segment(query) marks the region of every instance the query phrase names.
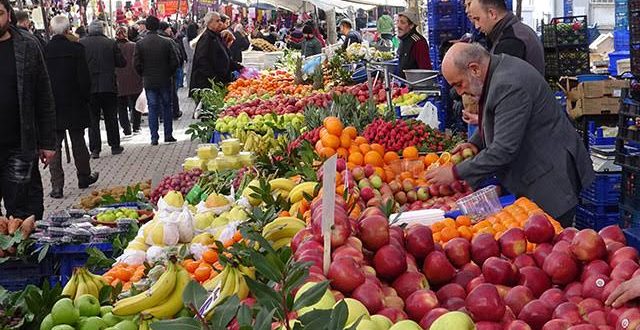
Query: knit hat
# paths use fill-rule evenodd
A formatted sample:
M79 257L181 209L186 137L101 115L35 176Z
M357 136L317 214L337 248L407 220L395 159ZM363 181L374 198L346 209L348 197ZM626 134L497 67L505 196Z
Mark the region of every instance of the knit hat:
M416 13L412 11L404 11L400 13L399 12L398 16L403 16L409 20L409 21L415 25L418 25L419 21L420 21L417 13Z
M101 20L97 19L97 20L92 21L89 26L88 30L90 34L100 34L104 33L104 22Z

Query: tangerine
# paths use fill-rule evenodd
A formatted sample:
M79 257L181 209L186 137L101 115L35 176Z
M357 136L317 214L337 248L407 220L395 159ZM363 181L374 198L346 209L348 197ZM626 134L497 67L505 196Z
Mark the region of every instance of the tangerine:
M424 158L424 163L427 167L428 166L434 163L439 160L439 156L435 153L431 152L433 153L428 153Z
M402 154L404 158L412 160L417 159L418 159L418 155L419 153L418 149L414 146L410 146L403 149Z
M342 123L339 118L335 117L326 117L323 121L324 126L327 130L330 133L337 136L340 136L344 127Z
M366 143L364 143L359 145L359 148L362 153L365 154L370 151L371 151L370 145Z
M323 127L324 128L321 128L319 132L319 136L322 138L324 136L329 134L328 130L327 129Z
M439 232L445 227L444 223L441 221L440 221L433 223L431 226L431 228L434 233Z
M380 156L384 156L385 152L385 149L383 145L376 143L374 143L370 145L371 149L372 150L377 152Z
M389 151L385 153L383 158L386 164L389 164L395 160L399 159L399 155L395 152L393 151Z
M344 134L340 135L340 146L344 148L348 148L351 146L352 140L350 137L343 133Z
M365 164L369 164L374 166L375 167L379 167L384 165L384 161L381 155L375 151L371 150L373 151L369 151L365 154L364 159Z
M467 226L461 226L457 229L460 235L460 237L462 237L470 241L473 237L473 233L471 229Z
M460 237L460 235L456 228L449 227L445 227L440 233L443 241L446 242L454 238Z
M329 134L322 137L321 136L320 142L321 140L323 146L325 147L329 147L335 149L341 146L341 142L339 137L335 135L331 134Z
M358 133L357 132L356 128L352 126L348 126L343 129L343 134L345 134L351 138L352 139L356 139Z
M218 254L215 250L211 249L207 249L202 255L202 259L208 263L211 264L217 261L218 259Z
M356 145L360 145L366 143L368 143L367 139L361 136L357 136L354 140L354 141Z
M328 147L325 147L320 150L319 155L325 158L328 158L332 156L336 153L336 150L332 148Z
M461 215L456 218L456 224L459 226L471 226L472 222L470 217L465 215Z
M211 274L212 268L208 267L203 267L201 266L196 269L194 273L195 279L201 282L208 280Z
M354 152L350 154L348 158L348 161L356 165L363 165L364 163L364 156L359 152Z
M348 158L349 152L348 150L342 147L341 147L337 149L336 152L339 155L337 156L346 160Z
M454 228L454 230L457 226L456 225L455 219L454 221L452 218L445 218L443 221L443 222L446 228L447 227Z

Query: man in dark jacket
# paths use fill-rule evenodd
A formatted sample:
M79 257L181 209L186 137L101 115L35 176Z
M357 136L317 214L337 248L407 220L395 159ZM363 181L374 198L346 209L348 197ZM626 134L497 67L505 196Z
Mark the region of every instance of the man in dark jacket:
M18 11L15 13L17 21L16 26L24 31L25 31L34 36L39 43L42 49L46 46L47 42L40 34L34 34L31 28L32 24L29 13L26 11Z
M139 95L142 91L142 79L136 71L134 67L134 63L135 43L127 39L127 31L126 27L122 26L116 30L116 40L119 48L127 62L126 66L122 68L116 68L116 73L118 89L118 99L117 104L119 121L125 136L133 134L138 134L140 131L141 117L141 113L135 109L135 104Z
M473 158L453 166L443 166L427 173L426 177L434 184L445 184L461 178L475 187L487 177L495 174L503 185L516 196L525 196L533 200L544 210L554 217L565 227L572 225L579 194L583 187L589 186L594 177L593 166L589 154L566 114L561 109L549 85L534 67L520 59L506 54L491 55L479 44L458 43L450 48L443 61L443 75L459 95L467 95L479 101L479 128L469 140L454 149L453 153L469 148L477 153Z
M340 25L340 33L344 36L344 40L342 45L342 49L345 50L352 44L358 43L362 43L362 37L358 32L353 29L353 25L351 20L347 18L341 20Z
M211 88L210 78L217 83L226 85L233 80L232 71L239 70L243 67L231 59L224 43L220 36L222 25L220 22L220 15L216 12L210 12L205 17L205 23L207 27L196 44L193 63L190 85L189 87L191 96L193 89Z
M306 57L311 56L322 53L322 46L320 42L313 33L313 27L306 25L303 29L303 34L304 38L302 42L297 43L290 41L288 44L289 47L295 49L301 49L302 56Z
M160 22L158 34L163 37L170 41L176 54L176 57L179 63L175 73L172 77L171 106L174 119L178 119L182 116L182 112L180 110L178 94L177 93L178 89L178 85L177 80L179 75L177 71L182 70L182 65L186 59L186 53L179 43L174 39L173 31L170 25L166 22Z
M89 103L91 83L91 79L85 56L84 47L80 43L69 41L65 35L69 32L70 23L67 17L63 15L59 15L52 18L50 24L50 32L54 35L45 48L44 53L55 101L56 119L56 155L52 161L50 169L52 190L50 194L52 198L63 198L64 176L62 165L61 147L67 131L69 132L77 175L79 188L83 189L96 182L98 178L98 173L91 173L89 152L87 148L84 136L84 129L89 126Z
M163 116L164 136L164 142L169 143L176 141L172 135L172 123L173 115L171 107L172 78L178 65L178 60L173 41L158 35L158 31L160 24L159 19L153 16L149 16L146 20L147 34L144 38L136 43L134 65L137 72L142 76L149 110L149 126L151 133L151 145L158 145L159 136L158 131L158 117Z
M545 67L543 47L539 37L530 27L523 23L512 13L508 11L504 0L473 0L468 7L468 15L471 20L478 29L487 36L488 48L491 54L508 54L520 58L524 60L533 66L543 75Z
M410 11L405 11L398 14L397 25L397 33L401 42L397 51L399 59L398 72L398 76L405 77L404 70L413 69L425 69L430 70L432 65L429 53L429 46L425 38L420 34L416 30L419 19L418 15L414 12Z
M248 36L242 24L238 23L235 28L233 33L235 40L229 48L233 60L239 63L243 62L242 61L242 51L248 50L250 43Z
M79 41L85 48L85 52L91 77L90 118L89 137L91 154L91 158L98 158L101 151L102 143L100 133L100 114L103 112L109 147L110 145L113 156L122 153L124 149L120 144L117 114L117 87L115 69L125 67L126 61L115 41L108 38L104 35L104 22L100 20L94 20L89 26L89 35Z
M6 65L0 65L0 95L2 95L2 111L0 111L0 121L3 137L0 141L0 194L3 200L7 215L23 218L35 214L37 219L42 219L43 205L41 183L37 160L38 156L47 167L55 155L55 116L54 103L48 74L38 42L34 37L10 24L15 21L15 15L8 0L0 0L0 62ZM40 187L40 192L32 191L36 185ZM39 180L39 185L33 182Z

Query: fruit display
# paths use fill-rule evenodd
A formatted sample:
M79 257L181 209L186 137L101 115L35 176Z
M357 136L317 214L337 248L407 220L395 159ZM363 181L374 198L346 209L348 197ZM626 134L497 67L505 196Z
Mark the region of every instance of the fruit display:
M139 214L136 209L126 208L120 208L116 209L112 209L104 211L96 215L96 220L100 222L110 223L114 223L120 219L129 219L138 220Z
M228 133L235 137L243 133L238 132L254 131L260 133L266 132L269 128L274 130L283 131L290 127L298 131L300 131L304 126L304 115L300 113L294 114L290 113L279 116L269 113L263 116L261 115L257 115L250 119L246 113L242 113L236 117L232 116L226 116L219 119L216 123L216 130L222 133Z
M104 286L109 284L103 277L93 274L81 266L80 268L74 269L72 276L62 290L62 294L69 297L75 301L84 295L90 295L98 299L100 291Z
M102 275L102 278L110 285L114 287L121 283L124 291L129 290L133 284L141 280L145 274L145 266L141 264L142 265L129 265L125 263L117 263L111 268Z
M101 306L97 298L92 295L86 294L80 296L75 299L65 298L59 300L54 304L50 314L45 317L40 327L41 330L101 329L120 330L133 330L138 329L138 324L130 319L126 319L115 316L112 312L112 307L107 305Z
M193 186L197 183L199 178L202 173L202 169L194 168L192 170L165 177L160 182L150 195L150 200L153 204L157 204L159 198L165 195L171 190L178 191L185 195L190 191Z
M92 209L101 205L107 197L111 198L117 201L127 194L127 190L138 189L143 193L145 198L149 198L151 194L151 179L146 181L137 183L127 186L120 186L92 191L90 195L82 198L80 200L79 208L87 210Z
M225 103L230 106L246 102L258 98L267 99L279 94L301 97L308 96L312 90L312 85L297 85L293 83L294 79L292 75L285 71L275 70L270 72L263 72L259 77L251 79L239 79L230 83L227 87L227 94L225 97Z
M367 126L362 135L372 143L378 143L384 146L386 150L398 152L409 146L417 146L421 151L434 152L441 152L453 148L459 141L455 138L437 130L429 127L422 122L415 120L397 120L389 122L381 119L378 119Z

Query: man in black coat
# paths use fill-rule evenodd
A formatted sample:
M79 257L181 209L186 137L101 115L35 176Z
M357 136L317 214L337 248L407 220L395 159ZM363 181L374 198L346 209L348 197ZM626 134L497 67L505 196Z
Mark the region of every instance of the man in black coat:
M172 124L173 114L171 106L172 79L178 66L179 62L173 41L158 34L160 22L155 16L149 16L146 20L147 34L144 38L136 43L136 48L134 58L134 66L137 72L142 76L148 105L148 110L149 126L151 133L151 145L158 145L159 136L158 131L158 117L162 115L164 130L164 139L165 143L171 143L176 141L172 135Z
M41 183L37 160L38 156L47 167L55 155L55 111L48 74L38 41L31 35L11 25L16 20L9 0L0 0L0 64L0 93L1 97L0 126L4 138L0 139L0 194L3 200L7 215L23 218L35 214L37 219L42 219L43 205Z
M70 26L69 19L63 15L59 15L52 18L50 24L50 31L54 35L45 48L44 53L56 106L56 155L52 161L50 169L52 190L50 194L52 198L63 198L64 176L62 165L61 146L67 131L69 132L77 174L79 188L83 189L96 182L98 178L98 173L91 173L89 152L86 145L84 135L84 129L89 127L89 103L91 83L91 79L85 56L84 46L79 43L70 41L64 36L69 32Z
M100 133L100 114L103 112L109 147L110 145L113 156L122 153L124 149L120 144L120 139L117 112L117 90L115 68L121 68L126 66L126 61L115 41L108 38L104 35L104 21L94 20L89 27L89 35L79 41L85 48L85 52L91 77L90 118L89 137L91 154L91 158L98 158L101 151L102 143Z
M191 96L194 89L211 88L210 78L216 83L226 85L233 80L232 71L239 70L243 67L236 62L232 60L227 49L220 35L223 25L220 21L220 15L216 12L210 12L205 16L204 21L207 27L201 36L196 45L193 62L191 78L189 87Z

